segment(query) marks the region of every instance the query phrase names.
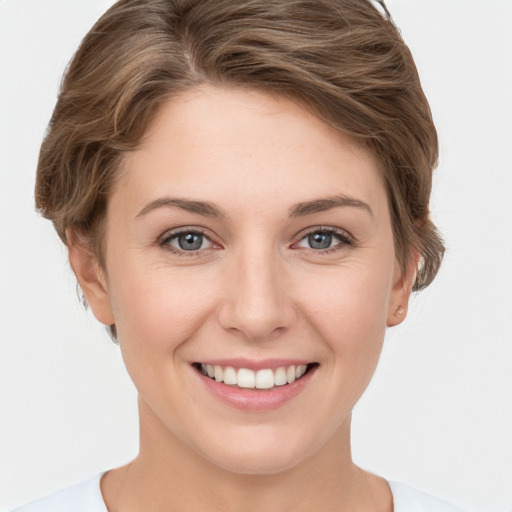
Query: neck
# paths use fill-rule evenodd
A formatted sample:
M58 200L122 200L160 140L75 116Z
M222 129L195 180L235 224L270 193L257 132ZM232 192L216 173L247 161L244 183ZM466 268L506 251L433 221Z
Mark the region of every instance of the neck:
M350 446L350 416L339 428L322 450L303 462L283 471L272 474L241 474L223 469L211 463L170 433L154 415L141 414L140 437L140 452L136 459L126 466L110 472L102 480L102 490L109 512L128 512L147 509L148 503L155 512L171 510L178 512L187 511L230 512L272 510L302 512L314 510L343 512L392 511L392 506L389 488L384 481L359 469L352 461Z

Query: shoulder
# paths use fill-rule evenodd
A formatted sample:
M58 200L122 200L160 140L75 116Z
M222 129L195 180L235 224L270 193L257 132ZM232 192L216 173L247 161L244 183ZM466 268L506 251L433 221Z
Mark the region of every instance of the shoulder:
M100 480L103 474L99 474L88 480L66 488L46 497L37 500L14 510L13 512L108 512L102 497L100 487Z
M463 510L438 499L423 492L417 490L405 484L397 482L388 482L392 492L394 503L394 512L464 512Z

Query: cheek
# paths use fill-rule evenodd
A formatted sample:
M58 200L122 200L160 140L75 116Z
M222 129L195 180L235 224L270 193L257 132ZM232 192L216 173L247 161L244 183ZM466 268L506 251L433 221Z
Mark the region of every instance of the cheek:
M183 371L183 365L176 366L177 361L183 359L185 353L182 347L187 347L199 331L207 323L212 307L212 289L204 286L206 276L194 275L183 276L164 267L153 267L145 265L143 272L120 270L117 277L124 278L115 282L119 285L111 292L113 307L120 347L126 368L141 396L156 411L166 411L166 404L174 403L187 394L186 383L182 373L177 372L178 367Z
M123 345L139 352L153 352L156 356L174 351L180 344L190 339L205 321L212 307L212 287L205 288L208 277L199 272L174 272L164 266L153 268L145 266L142 272L136 269L124 270L120 269L116 288L112 289L111 297L118 335Z
M372 367L376 365L382 346L386 327L388 304L391 287L391 274L381 270L387 266L383 264L379 273L370 266L360 267L355 265L350 267L337 269L331 275L318 279L315 286L309 286L307 291L302 292L302 296L308 298L303 304L303 310L309 321L316 329L328 347L329 351L342 360L343 364L350 362L350 370L360 371L365 366Z

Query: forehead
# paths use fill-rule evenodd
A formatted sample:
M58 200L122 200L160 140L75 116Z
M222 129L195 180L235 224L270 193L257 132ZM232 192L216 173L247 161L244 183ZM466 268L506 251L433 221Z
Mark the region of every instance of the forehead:
M256 91L231 88L202 87L169 100L162 108L145 135L138 150L128 154L123 162L121 179L114 192L114 196L122 192L135 207L158 196L179 194L223 203L236 199L258 201L298 202L314 197L338 194L358 195L364 201L378 202L384 192L383 178L375 160L370 153L296 103L285 98Z

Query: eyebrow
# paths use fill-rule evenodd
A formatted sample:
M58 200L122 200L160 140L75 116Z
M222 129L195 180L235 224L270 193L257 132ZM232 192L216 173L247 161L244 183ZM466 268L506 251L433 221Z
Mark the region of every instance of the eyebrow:
M352 207L364 209L373 217L373 212L370 206L366 203L362 201L343 194L322 198L297 203L290 208L289 213L289 217L300 217L322 212L341 207ZM153 210L165 207L176 207L188 212L195 213L207 217L223 219L228 217L219 207L210 202L204 201L190 200L182 198L162 197L150 202L143 207L136 216L136 218L144 216Z
M325 198L320 198L308 201L298 203L289 210L290 217L300 217L322 212L339 207L352 207L364 209L373 217L373 212L370 206L366 203L362 201L343 194L332 196Z
M179 198L163 197L150 202L143 207L135 217L138 218L143 216L156 209L164 207L176 207L186 211L208 217L217 218L224 218L226 217L225 213L212 203L203 201L198 201Z

